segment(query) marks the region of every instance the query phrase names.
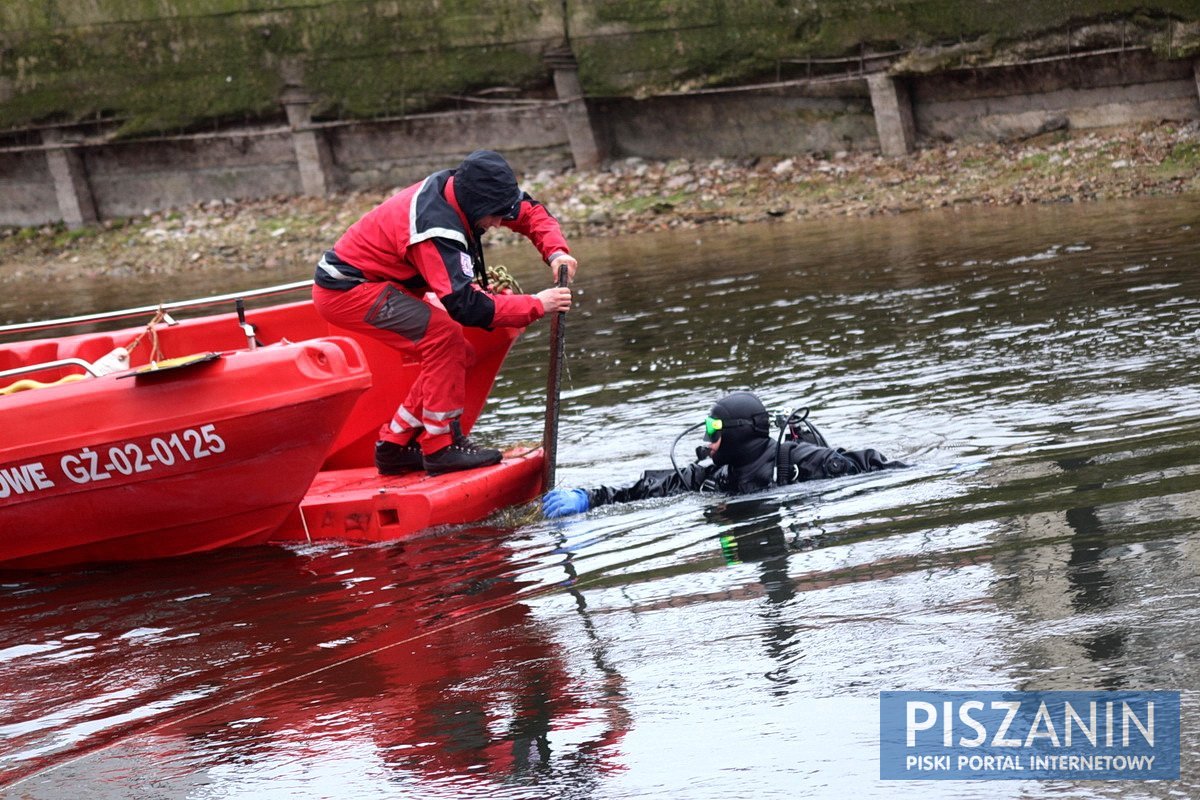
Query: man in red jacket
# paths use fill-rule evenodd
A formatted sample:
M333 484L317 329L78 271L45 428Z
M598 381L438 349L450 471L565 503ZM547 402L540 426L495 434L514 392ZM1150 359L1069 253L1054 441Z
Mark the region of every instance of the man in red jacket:
M497 152L482 150L470 154L458 168L439 171L391 197L356 221L318 263L313 294L316 309L331 323L346 329L367 334L407 353L416 352L422 364L418 378L391 420L382 426L375 452L376 467L385 475L423 468L433 474L499 463L500 451L478 447L462 434L459 421L465 401L465 377L474 355L462 327L524 327L549 313L569 310L572 296L568 287L549 288L535 295L493 294L486 291L486 275L480 239L486 230L502 225L527 237L555 273L564 263L573 279L577 265L553 215L519 188L511 167Z

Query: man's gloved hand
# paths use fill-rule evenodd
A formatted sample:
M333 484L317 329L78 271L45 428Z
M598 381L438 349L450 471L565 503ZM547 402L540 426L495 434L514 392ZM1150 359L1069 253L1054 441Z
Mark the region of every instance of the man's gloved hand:
M555 489L545 494L542 500L544 518L551 519L586 512L590 507L590 500L587 491L583 489Z

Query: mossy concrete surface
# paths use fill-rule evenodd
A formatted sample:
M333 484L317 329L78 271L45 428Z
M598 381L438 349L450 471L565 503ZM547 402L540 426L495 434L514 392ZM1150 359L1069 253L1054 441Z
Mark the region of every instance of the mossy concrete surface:
M804 59L852 58L864 53L908 51L901 68L916 71L1101 46L1148 45L1162 58L1188 57L1200 50L1200 0L1078 0L1068 3L1039 0L451 0L24 0L0 4L0 130L51 123L102 119L118 121L117 136L129 136L282 119L279 96L287 83L302 83L315 99L316 118L360 119L445 108L472 93L488 98L548 93L551 77L542 57L568 40L578 59L584 91L591 96L637 97L679 90L744 83L791 74Z
M1042 0L809 0L805 2L773 2L769 0L597 0L570 4L568 22L584 85L590 94L634 95L788 76L802 62L846 57L842 72L862 54L908 52L906 69L919 70L1036 56L1097 47L1148 45L1165 58L1193 55L1200 43L1200 0L1168 0L1148 3L1135 0L1079 0L1067 4Z
M541 54L561 41L561 15L559 2L520 0L369 0L360 3L340 0L98 0L41 1L0 4L0 128L103 117L119 119L123 136L193 128L201 124L283 118L279 98L287 81L303 83L317 100L317 116L368 117L417 111L446 102L447 96L500 85L520 88L548 81Z

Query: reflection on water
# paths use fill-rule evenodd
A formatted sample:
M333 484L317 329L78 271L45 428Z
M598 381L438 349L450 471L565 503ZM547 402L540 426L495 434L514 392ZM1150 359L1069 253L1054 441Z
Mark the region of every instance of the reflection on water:
M177 797L861 797L1191 796L1197 793L1193 697L1197 635L1200 391L1196 387L1200 248L1186 201L996 210L674 233L584 244L578 308L570 314L558 477L564 487L626 482L666 463L672 440L727 389L754 386L773 407L805 406L833 444L876 447L914 467L737 498L691 496L611 507L565 521L515 526L500 519L375 548L249 549L173 561L0 577L0 777L14 797L134 796ZM1184 779L1179 784L883 783L878 780L877 695L884 689L1176 689L1184 691ZM476 433L497 443L535 438L540 425L547 333L539 325L515 349ZM533 288L544 278L525 249L494 253ZM81 294L56 312L93 311Z

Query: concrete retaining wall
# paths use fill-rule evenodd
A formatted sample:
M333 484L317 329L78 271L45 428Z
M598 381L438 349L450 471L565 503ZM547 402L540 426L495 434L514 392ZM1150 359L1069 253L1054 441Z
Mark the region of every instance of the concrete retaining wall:
M145 211L192 204L216 198L244 198L300 193L300 183L290 133L285 130L267 134L249 130L242 135L140 143L131 142L84 149L86 166L98 215L101 219L137 215Z
M44 153L37 151L0 153L0 225L11 227L40 224L58 221L63 218L57 202L55 185Z
M524 173L594 162L600 152L610 158L637 156L651 159L780 156L809 151L876 150L900 155L925 142L1019 138L1048 130L1200 118L1196 71L1192 60L1161 60L1144 51L1130 51L1038 61L1014 66L948 70L932 74L876 74L636 99L579 97L359 123L310 123L301 101L289 108L290 127L227 130L205 135L107 143L95 130L43 129L39 145L27 131L0 144L0 226L21 226L63 221L73 225L214 199L403 186L481 146L500 150ZM592 136L579 136L580 115ZM567 58L557 68L568 74L574 68ZM566 88L579 84L555 80Z
M332 151L337 187L345 189L364 189L407 185L434 171L451 166L472 150L485 147L501 150L517 170L562 169L571 166L571 154L559 108L555 103L544 106L507 110L428 115L394 121L330 127L324 130Z
M595 102L596 127L610 157L638 156L653 159L727 157L749 157L810 152L877 149L878 139L869 96L864 80L803 84L738 91L656 97L644 100L620 99Z
M1014 66L954 71L908 79L919 140L993 141L1026 136L1037 131L1068 128L1083 129L1162 120L1188 120L1200 118L1200 102L1192 61L1160 61L1144 50L1091 57L1054 59Z

